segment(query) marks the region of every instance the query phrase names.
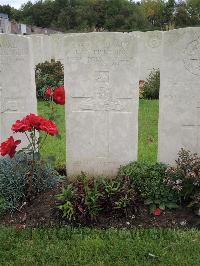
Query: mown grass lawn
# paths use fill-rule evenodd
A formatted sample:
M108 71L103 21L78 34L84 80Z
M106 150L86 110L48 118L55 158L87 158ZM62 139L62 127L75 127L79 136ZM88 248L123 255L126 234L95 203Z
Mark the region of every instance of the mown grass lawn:
M157 142L158 138L157 134L158 114L158 100L140 100L139 113L139 145L138 158L139 160L152 161L152 162L156 161L157 153ZM65 129L65 110L64 106L57 105L57 111L58 117L56 121L61 135L61 140L54 137L49 136L47 140L46 144L41 151L43 158L46 158L50 156L54 156L56 160L56 166L61 166L65 165L66 161L66 152ZM44 117L48 117L49 107L47 103L41 100L38 104L38 113Z
M108 230L59 228L49 229L28 229L20 231L10 228L0 228L0 265L53 265L67 265L71 266L75 265L100 266L104 265L109 266L115 266L159 265L173 266L178 265L200 265L200 232L193 230L188 231L152 229L148 230L141 229L123 230L116 230L112 229Z

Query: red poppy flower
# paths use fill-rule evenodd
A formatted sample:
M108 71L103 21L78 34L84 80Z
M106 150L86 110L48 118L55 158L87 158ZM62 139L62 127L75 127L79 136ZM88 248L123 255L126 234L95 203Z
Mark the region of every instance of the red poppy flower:
M161 209L160 208L156 208L153 212L154 215L156 216L160 216L161 214Z
M50 87L49 86L45 92L44 96L48 98L50 98L53 92L52 91Z
M53 121L44 119L40 126L40 128L41 130L46 132L51 135L56 135L58 134L58 130L56 125Z
M60 86L60 87L55 88L53 95L53 101L58 104L63 105L65 104L65 93L64 86Z
M0 152L2 156L9 155L11 159L12 158L13 158L16 152L17 144L18 146L21 142L21 140L16 140L16 142L12 136L10 137L0 145Z

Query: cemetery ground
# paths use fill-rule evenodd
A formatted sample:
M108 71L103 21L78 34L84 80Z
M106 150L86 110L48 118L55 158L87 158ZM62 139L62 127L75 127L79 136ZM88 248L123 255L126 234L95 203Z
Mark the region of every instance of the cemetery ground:
M126 217L101 217L99 223L86 224L86 227L79 224L73 225L67 224L55 207L56 202L55 195L59 193L60 187L58 186L39 195L30 206L26 206L18 213L11 218L8 214L1 222L3 224L0 229L0 265L87 265L200 265L199 246L200 236L199 229L188 229L194 225L198 228L198 223L199 217L195 218L191 211L186 210L164 211L161 216L157 217L150 214L147 208L141 208L140 213ZM156 161L157 139L158 100L140 100L139 121L139 160ZM61 139L49 139L42 153L43 159L50 155L56 156L56 167L63 175L65 162L65 145L64 106L58 106L58 127L62 134ZM48 105L44 102L38 102L38 108L39 114L46 116L48 112ZM5 224L14 226L5 227Z

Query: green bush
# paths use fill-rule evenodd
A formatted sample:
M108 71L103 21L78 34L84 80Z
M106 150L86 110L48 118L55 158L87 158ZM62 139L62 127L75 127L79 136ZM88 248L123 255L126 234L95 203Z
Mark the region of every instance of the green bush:
M132 162L127 165L120 168L118 176L130 178L133 188L134 186L136 191L140 194L146 205L150 205L149 206L152 213L157 207L161 209L170 208L175 208L179 206L177 204L178 200L178 196L177 192L166 186L164 182L165 178L165 172L167 168L167 165L160 163L156 163L154 164L146 162Z
M32 167L32 162L25 154L21 153L22 154L16 154L14 158L12 159L6 157L0 160L0 209L8 210L13 211L17 209L22 201L25 201L28 195L28 186L29 178ZM54 186L59 179L59 174L54 170L46 163L41 161L37 161L35 168L34 174L32 180L32 185L37 194L38 193L46 189Z
M176 166L170 167L167 168L166 173L166 177L165 182L169 188L170 188L175 191L179 194L179 199L183 205L188 204L193 207L198 208L200 207L200 158L197 154L193 154L189 151L182 149L181 150L178 154L178 158L176 161Z
M142 99L159 99L160 81L160 70L156 70L154 69L150 74L148 78L145 82L140 94Z
M51 60L50 62L46 61L37 65L35 70L36 90L38 99L39 98L43 98L44 94L45 90L46 92L47 87L55 88L55 87L64 85L64 67L60 61Z
M112 213L126 215L130 212L135 212L137 205L137 196L133 188L130 183L130 180L122 178L108 179L103 177L99 178L88 178L85 174L81 174L76 180L69 183L62 189L61 193L57 196L60 201L58 208L62 211L64 217L69 221L76 220L74 221L84 223L88 221L94 221L98 219L101 214Z

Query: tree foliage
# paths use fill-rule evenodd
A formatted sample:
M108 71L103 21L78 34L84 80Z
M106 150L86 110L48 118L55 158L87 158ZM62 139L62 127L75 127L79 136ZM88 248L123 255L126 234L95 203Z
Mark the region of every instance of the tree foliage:
M10 18L23 23L30 24L42 27L47 27L61 30L67 32L74 32L81 31L85 32L95 30L99 31L103 30L108 31L126 31L143 30L143 31L156 29L165 30L172 28L191 26L200 26L200 0L143 0L136 2L132 0L37 0L34 4L30 1L25 4L23 4L19 10L14 9L7 5L0 6L0 12L8 14Z

